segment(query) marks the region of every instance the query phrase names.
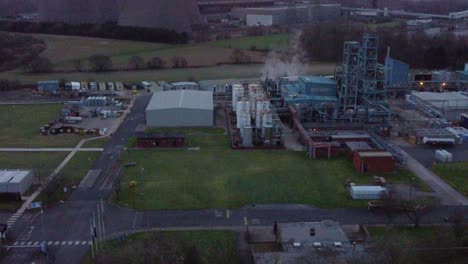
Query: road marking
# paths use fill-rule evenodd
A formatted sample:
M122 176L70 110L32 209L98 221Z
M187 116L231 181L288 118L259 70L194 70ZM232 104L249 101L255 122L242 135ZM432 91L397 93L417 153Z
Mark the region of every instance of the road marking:
M243 218L244 222L244 225L247 226L248 224L248 222L247 217L245 217Z
M62 245L66 245L66 241L62 241L61 244Z
M85 245L89 242L87 241L83 241L82 240L81 245Z
M19 242L16 242L12 245L16 245L15 246L19 244Z
M24 241L19 244L21 245L25 245L27 243Z
M60 241L55 241L54 245L59 245L60 243Z
M49 241L48 240L47 245L52 245L53 243L53 241Z
M36 241L36 243L35 241L33 245L38 245L39 243L39 241Z
M88 245L92 245L92 241L88 241Z
M68 241L68 245L71 245L75 242L72 241Z
M227 209L226 212L226 218L229 219L230 217L230 210Z
M32 241L29 241L27 244L28 246L32 244Z
M80 241L75 241L75 245L79 245L80 243Z

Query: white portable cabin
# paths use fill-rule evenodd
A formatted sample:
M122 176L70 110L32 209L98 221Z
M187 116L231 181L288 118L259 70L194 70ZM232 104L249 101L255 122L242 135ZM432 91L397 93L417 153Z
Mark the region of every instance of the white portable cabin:
M361 199L368 200L381 199L386 190L387 189L381 186L351 186L350 189L350 194L353 199Z
M30 170L2 170L0 173L0 193L15 193L24 194L28 190L32 183L33 179L33 172Z

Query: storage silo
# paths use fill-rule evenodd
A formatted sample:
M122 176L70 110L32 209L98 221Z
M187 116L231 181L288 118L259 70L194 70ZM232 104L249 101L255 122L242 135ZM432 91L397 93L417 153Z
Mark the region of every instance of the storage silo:
M96 24L108 22L115 22L118 20L119 12L119 7L118 0L38 0L38 9L39 21L44 22L60 22L72 24L79 24L83 23Z
M177 32L191 32L191 25L201 23L200 14L196 0L121 0L121 10L118 24L124 26L132 26L154 28L164 28L176 31Z

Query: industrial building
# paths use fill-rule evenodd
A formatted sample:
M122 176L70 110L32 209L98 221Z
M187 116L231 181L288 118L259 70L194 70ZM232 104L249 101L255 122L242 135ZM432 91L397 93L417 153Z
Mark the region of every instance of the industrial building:
M171 83L168 88L170 89L168 90L199 90L200 88L198 84L194 82L173 82L175 83Z
M39 22L60 22L72 24L100 24L108 22L117 23L122 26L129 26L155 28L164 28L173 30L179 32L191 32L191 25L200 23L200 15L196 0L104 0L83 1L81 0L38 0Z
M392 154L386 151L359 150L361 151L355 151L353 155L353 162L356 172L361 173L386 173L393 172L395 169L396 161Z
M407 102L414 106L421 111L430 117L437 118L443 118L449 121L458 121L460 114L466 112L468 109L468 96L462 93L458 92L445 92L441 93L433 92L422 92L412 91L410 95L407 96Z
M37 83L37 87L38 91L49 93L56 93L58 92L60 87L60 82L57 80L53 80L55 81L40 81Z
M146 111L146 118L147 126L152 127L208 127L214 125L214 119L213 92L209 91L179 90L169 91L155 92L148 105Z
M185 137L183 134L175 133L151 133L137 132L135 135L137 139L137 144L136 144L138 148L179 148L185 146Z
M394 87L408 87L409 83L409 69L410 71L409 65L405 63L398 60L393 59L389 56L388 55L385 59L386 79L386 84L388 89L390 89Z
M244 85L234 84L232 88L232 112L228 113L228 120L230 127L231 142L233 147L240 147L244 148L257 147L277 147L281 145L281 137L283 130L282 123L277 114L271 106L261 85L254 83Z
M18 196L20 197L28 190L32 183L34 174L31 170L0 170L0 195L7 195Z
M108 22L117 22L119 14L119 0L95 0L91 1L73 0L38 0L38 10L39 16L38 18L40 22L61 22L73 24L83 24L81 23L98 24Z
M341 5L337 4L323 4L321 5L305 5L283 6L258 7L246 8L236 8L231 11L231 16L241 19L249 26L271 26L275 25L300 24L315 22L331 21L337 19L341 16Z
M136 0L128 1L124 0L121 6L121 10L118 19L118 24L124 26L130 26L154 28L165 28L173 30L177 32L190 32L192 31L191 27L192 25L201 23L199 11L196 0L160 0L156 1L146 0Z
M319 259L321 263L346 263L346 257L353 251L357 254L363 248L352 244L338 222L326 220L320 222L278 223L273 231L276 238L275 242L280 250L271 251L265 250L259 251L253 250L253 263L258 264L283 263L302 263L303 259L308 259L312 260ZM324 250L331 253L328 257L322 253ZM328 259L331 255L332 258Z

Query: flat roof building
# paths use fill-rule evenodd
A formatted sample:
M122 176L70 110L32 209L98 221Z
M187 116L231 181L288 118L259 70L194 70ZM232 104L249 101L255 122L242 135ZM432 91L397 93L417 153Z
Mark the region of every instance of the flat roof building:
M213 92L209 91L179 90L167 91L155 92L146 109L146 118L147 126L152 127L204 127L213 126L214 122L214 115Z
M33 174L32 170L0 170L0 193L6 194L4 193L19 194L24 194L28 190L32 183L33 178Z

